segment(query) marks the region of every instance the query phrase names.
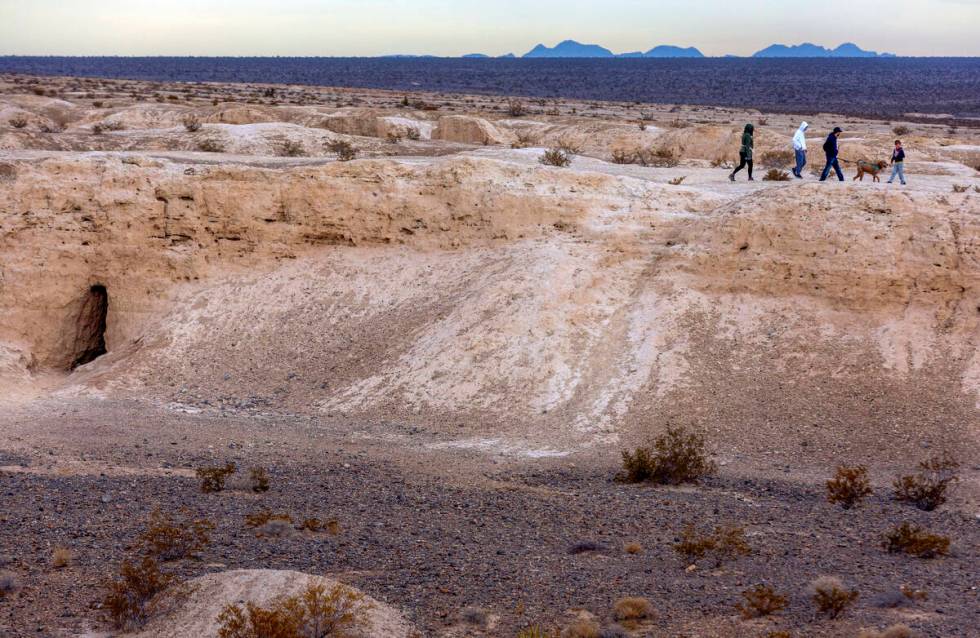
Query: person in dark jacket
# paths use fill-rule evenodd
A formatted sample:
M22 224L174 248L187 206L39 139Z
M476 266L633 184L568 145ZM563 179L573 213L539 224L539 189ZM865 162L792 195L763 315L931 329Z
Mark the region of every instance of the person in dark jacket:
M753 176L753 150L754 142L753 140L754 128L753 124L749 123L745 127L743 132L739 154L740 160L740 164L729 176L732 182L736 181L734 176L741 170L747 167L748 177L748 181L754 181Z
M901 140L895 140L895 147L891 158L892 170L891 176L888 181L889 184L893 183L896 175L899 177L902 185L906 185L906 180L904 170L905 151L904 151Z
M838 176L839 181L844 182L844 176L840 167L838 156L839 152L838 138L843 132L840 127L835 127L833 131L828 137L824 144L823 149L826 156L827 162L821 176L820 181L826 181L832 167Z

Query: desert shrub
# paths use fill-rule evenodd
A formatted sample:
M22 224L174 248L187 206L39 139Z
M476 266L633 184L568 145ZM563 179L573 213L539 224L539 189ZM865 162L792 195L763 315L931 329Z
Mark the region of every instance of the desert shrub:
M358 150L346 140L336 140L328 144L328 149L337 155L337 159L344 162L354 160L358 154Z
M199 468L195 471L197 476L201 481L201 491L204 493L213 493L223 491L225 487L226 479L231 475L235 473L237 469L235 463L229 463L223 466L205 467Z
M558 638L558 632L549 632L537 625L527 627L518 633L516 638Z
M207 519L192 519L188 517L176 521L158 509L151 513L146 530L138 538L138 543L141 549L146 555L165 562L194 557L210 544L210 534L216 526Z
M188 115L183 118L182 123L186 130L191 133L199 131L202 125L200 119L193 115Z
M303 146L300 142L293 140L284 140L279 146L277 150L279 155L283 157L294 157L305 156L306 152Z
M521 117L527 114L527 110L525 106L522 101L516 100L512 100L508 102L507 111L508 115L512 117Z
M237 605L228 605L218 617L219 627L218 638L323 638L347 636L365 625L370 605L364 599L364 595L340 584L328 590L323 584L310 584L303 593L276 601L267 610L248 601L244 607Z
M756 123L760 126L764 126L768 124L768 119L766 118L759 118Z
M784 170L773 168L768 170L766 174L762 177L764 181L790 181L791 179L789 173Z
M680 176L669 180L668 183L671 185L677 186L683 183L683 182L686 178L686 176Z
M908 600L919 602L927 601L929 598L928 592L923 590L916 589L907 585L902 585L900 588L900 593Z
M221 153L225 151L225 147L223 143L215 139L209 138L198 143L198 149L203 152L214 153Z
M32 88L31 86L31 91L34 95L38 96L42 96L45 95L45 91L46 90L41 87L37 86L33 86Z
M251 491L258 493L263 493L269 491L270 487L270 480L266 469L262 467L253 467L250 471L250 483Z
M538 161L543 164L556 167L567 167L571 164L572 160L571 154L562 148L555 147L545 151L545 152Z
M583 149L583 145L581 141L575 138L568 136L564 136L557 141L556 148L563 150L566 154L573 155L581 154Z
M151 557L146 557L139 563L123 562L120 568L119 577L108 584L108 592L103 601L103 605L113 626L122 630L139 628L148 621L159 608L162 593L174 584L176 578L161 571L159 563Z
M64 125L58 122L54 122L52 123L43 123L40 127L40 131L44 133L62 133L65 129Z
M916 634L906 625L902 624L895 624L880 632L873 630L863 630L858 634L857 638L915 638Z
M405 133L406 138L412 141L419 141L421 138L421 131L416 127L408 127Z
M28 120L25 116L17 115L9 120L9 124L16 129L20 129L25 128L28 124Z
M900 525L895 527L884 534L883 546L890 553L904 553L921 558L931 558L948 554L950 542L948 537L930 533L918 526L904 522Z
M596 622L589 620L579 620L567 626L561 633L562 638L600 638L600 627Z
M104 104L104 102L100 100L94 100L92 104L94 108L103 108Z
M0 571L0 600L2 600L6 597L14 594L20 590L20 581L14 573L7 571Z
M612 152L612 163L620 165L633 164L636 160L636 153L637 152L623 149L614 149Z
M624 551L629 554L634 555L641 553L644 550L641 544L637 542L631 542L624 545Z
M56 547L52 553L51 562L52 567L59 569L65 568L71 564L72 560L72 554L69 548L63 547Z
M600 543L593 541L579 541L569 547L568 552L571 555L575 555L593 552L605 552L609 550L608 547Z
M925 511L932 511L946 502L946 494L949 488L957 479L956 474L959 464L951 455L945 453L919 463L917 474L898 477L893 484L895 491L894 498L899 501L913 504L918 508Z
M702 534L692 525L688 525L681 534L680 541L673 546L674 550L692 564L707 556L711 556L719 567L727 559L734 559L742 555L747 555L751 553L751 549L744 537L744 528L737 526L719 526L710 534Z
M859 592L855 590L847 590L838 578L824 576L817 579L810 584L813 591L813 600L819 612L827 615L831 618L836 618L855 602L859 596Z
M744 619L767 616L782 610L788 605L786 597L778 594L771 586L760 584L742 592L743 602L738 603L736 607Z
M911 129L906 126L902 125L898 125L892 129L893 134L899 137L905 136L911 133Z
M531 147L537 144L538 140L537 136L530 131L515 131L516 140L511 144L511 148L515 149L519 149Z
M969 186L965 185L960 185L954 184L952 187L954 193L962 193L966 192L969 188Z
M613 606L613 616L616 621L634 621L647 619L654 617L654 611L653 606L648 599L641 597L624 597L616 601Z
M292 517L287 514L275 514L265 510L256 513L245 515L245 526L252 528L258 528L263 526L270 521L275 520L284 521L291 524L292 522Z
M772 631L766 634L766 638L792 638L791 634L786 631Z
M715 464L708 458L703 435L696 433L689 433L683 428L668 428L667 432L656 439L651 446L637 448L632 454L628 451L622 451L623 469L615 478L620 481L629 483L650 482L673 485L690 482L695 482L702 477L712 473L716 468Z
M839 503L845 509L849 509L872 493L866 467L862 466L841 466L837 468L835 476L826 483L828 493L827 498L830 503Z
M692 125L688 122L683 120L675 119L667 123L667 127L677 129L682 129L690 127Z
M460 619L466 624L482 628L487 626L488 622L488 615L486 611L479 607L469 606L460 611Z
M679 160L675 153L670 149L665 147L659 147L661 148L641 150L637 152L637 162L643 166L665 168L672 168L679 165Z
M648 127L647 126L646 122L645 122L641 120L641 121L638 122L638 127L641 132L646 131Z
M795 163L795 155L793 151L789 150L770 150L761 154L760 163L764 168L781 168Z

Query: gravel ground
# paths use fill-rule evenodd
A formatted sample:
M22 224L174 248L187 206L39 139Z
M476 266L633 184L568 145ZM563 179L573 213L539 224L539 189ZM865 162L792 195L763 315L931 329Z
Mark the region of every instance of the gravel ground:
M3 636L63 636L98 629L103 582L133 550L133 543L153 509L175 512L181 508L217 523L211 545L199 558L168 565L184 578L231 568L289 569L337 576L404 610L426 635L513 635L528 623L563 624L583 609L608 622L614 600L625 595L647 596L659 611L657 621L640 626L636 635L761 636L778 627L806 636L854 636L860 628L906 622L924 636L969 636L980 618L975 565L980 564L977 519L952 507L928 514L891 501L883 488L855 511L827 505L819 482L751 477L749 468L727 467L698 487L662 488L628 486L614 483L616 453L514 463L462 452L393 455L388 451L326 440L286 456L278 448L206 447L206 439L164 437L156 443L124 443L93 451L100 434L87 430L72 453L54 447L0 453L0 466L21 468L0 472L0 555L24 589L0 601L0 629ZM688 522L705 529L726 522L744 526L753 554L717 566L705 560L692 569L671 548ZM207 496L185 469L220 461L268 465L273 489L263 496L235 489ZM930 561L888 554L879 546L882 532L905 519L952 538L952 555ZM243 524L245 515L262 510L340 522L339 535L296 533L286 537L260 538ZM810 580L824 574L834 575L862 592L855 608L837 621L816 617L806 588ZM789 608L771 621L741 621L733 608L743 590L764 581L789 597ZM460 625L460 611L471 605L486 609L495 624L486 631ZM53 548L69 546L75 559L69 567L55 570L50 561ZM81 474L58 468L81 457L108 470ZM895 603L902 585L928 592L928 601ZM583 541L603 546L599 551L570 552ZM627 541L643 545L638 555L623 551Z

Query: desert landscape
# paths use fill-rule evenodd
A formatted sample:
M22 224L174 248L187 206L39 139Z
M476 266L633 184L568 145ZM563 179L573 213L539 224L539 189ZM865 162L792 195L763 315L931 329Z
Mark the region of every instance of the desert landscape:
M310 600L326 601L336 627L321 636L546 637L951 637L976 635L980 522L980 131L969 122L762 113L732 108L250 84L172 83L0 74L0 634L6 636L287 637L255 629L259 616L284 623ZM906 142L908 186L854 180L854 162L887 160L896 137ZM846 182L819 182L823 137L839 125ZM755 182L728 181L745 123L755 124ZM803 181L790 177L792 136L803 118L809 122L810 163Z

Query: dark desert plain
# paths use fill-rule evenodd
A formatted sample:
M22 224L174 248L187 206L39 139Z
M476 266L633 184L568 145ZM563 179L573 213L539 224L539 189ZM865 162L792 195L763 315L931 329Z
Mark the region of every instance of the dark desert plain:
M29 58L0 58L0 635L4 638L321 638L973 638L980 623L980 145L978 60L603 61ZM908 186L854 179L856 160L887 162L896 136L906 142ZM336 625L329 633L298 632L296 595L315 593ZM839 124L846 182L817 182L823 140ZM729 181L746 122L755 126L755 181ZM791 139L804 118L811 160L801 179L791 177ZM278 633L232 626L235 612L277 622Z
M39 57L0 57L0 71L41 75L150 80L160 82L219 82L295 84L342 87L589 100L742 107L780 113L835 113L853 116L896 117L905 114L945 115L951 119L980 118L980 58L784 59L717 58L709 59L537 59L381 58Z

